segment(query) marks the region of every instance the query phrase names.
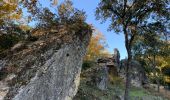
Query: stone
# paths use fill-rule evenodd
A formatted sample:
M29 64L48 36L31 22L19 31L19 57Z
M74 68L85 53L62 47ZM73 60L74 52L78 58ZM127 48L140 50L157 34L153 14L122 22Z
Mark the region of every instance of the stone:
M21 42L18 42L18 43L14 45L11 49L11 51L17 51L22 49L25 48L25 43Z
M118 71L120 67L119 68L120 64L120 54L117 48L115 48L114 51L114 53L112 57L101 58L97 60L97 63L101 66L105 66L106 65L108 69L109 75L112 76L118 76Z
M115 66L119 67L120 63L120 54L118 49L116 47L114 50L113 58Z
M96 81L95 79L97 87L101 90L106 90L108 87L108 69L105 65L105 67L103 67L98 71L99 72L97 73L101 75L98 77L96 77Z
M96 65L91 68L88 69L82 72L84 73L80 74L82 75L82 77L86 78L86 80L85 84L90 86L98 88L98 89L104 91L102 90L107 90L109 82L108 69L106 66L101 66L96 64Z
M144 70L143 66L141 66L141 65L138 61L132 60L130 63L130 74L131 84L136 87L142 87L146 85L147 83L148 85L148 79ZM123 59L122 61L121 59L120 70L119 75L123 77L122 78L126 79L125 78L126 74L125 70L127 61L127 59Z
M124 96L122 95L114 95L112 99L113 100L124 100Z
M0 60L0 71L3 67L4 65L5 67L6 61L5 60Z
M74 97L77 92L78 87L80 79L80 75L83 58L86 52L86 49L89 43L91 35L91 31L90 30L84 33L87 33L83 35L83 37L78 36L74 33L66 34L63 35L65 36L60 37L56 34L52 34L43 40L37 40L36 43L38 43L38 41L43 41L43 44L37 45L35 48L35 43L33 42L34 43L24 44L29 48L24 48L20 51L16 51L13 55L9 55L5 58L0 60L2 61L0 62L6 62L5 64L1 64L3 68L7 67L10 65L15 65L16 72L12 72L9 74L16 74L12 77L11 75L7 82L2 84L8 84L9 89L6 91L8 91L4 97L0 97L0 98L4 98L4 100L70 100ZM61 43L58 42L58 39L62 39L66 37L67 37L67 34L71 39ZM0 82L4 82L5 81L0 81Z

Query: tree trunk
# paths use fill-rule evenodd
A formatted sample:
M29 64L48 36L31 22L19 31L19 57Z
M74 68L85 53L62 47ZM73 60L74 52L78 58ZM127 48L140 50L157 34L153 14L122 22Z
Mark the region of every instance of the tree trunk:
M158 79L157 86L157 90L159 93L160 89L160 83Z
M130 65L129 67L132 58L131 51L131 42L129 42L133 40L131 40L132 38L129 40L128 38L128 34L126 28L127 28L125 24L125 27L123 28L125 39L125 45L128 55L127 63L126 68L126 82L125 89L124 100L128 100L131 98L129 98L130 84L130 76L129 69Z
M132 59L131 50L131 46L129 45L132 45L127 43L129 42L126 42L126 47L128 55L127 63L126 68L126 84L125 91L124 100L128 100L131 98L129 98L130 84L131 79L130 78L130 72L129 71L130 63Z
M130 79L129 75L130 77L129 73L130 75L129 70L129 65L127 61L127 65L126 68L127 66L126 71L126 84L125 91L124 100L129 100L129 96L130 86Z
M154 71L155 75L154 73L156 80L157 87L157 91L158 93L160 89L160 85L159 78L156 74L157 70L156 72L156 58L154 54L153 59L153 63Z
M127 49L128 53L128 57L126 69L126 84L125 91L124 100L129 100L130 98L129 97L130 87L130 83L131 79L130 78L130 74L129 70L130 64L132 58L131 54L131 50Z

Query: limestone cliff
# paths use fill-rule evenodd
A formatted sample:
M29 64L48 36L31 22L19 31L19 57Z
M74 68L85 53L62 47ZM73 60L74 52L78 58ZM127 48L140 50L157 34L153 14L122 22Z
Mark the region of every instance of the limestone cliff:
M67 32L58 32L61 34L55 33L51 34L47 34L42 38L34 42L22 42L19 47L12 48L7 54L1 54L0 63L0 70L2 75L5 75L1 79L1 84L5 84L7 88L4 97L5 100L71 100L76 93L79 84L79 80L82 62L83 57L86 52L86 48L89 42L91 35L91 29L87 29L79 33L74 31L69 33Z

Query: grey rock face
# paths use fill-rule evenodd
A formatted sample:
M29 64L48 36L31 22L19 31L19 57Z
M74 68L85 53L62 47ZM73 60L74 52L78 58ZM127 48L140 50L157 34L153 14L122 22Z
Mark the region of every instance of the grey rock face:
M115 66L118 67L119 67L120 63L120 54L118 49L116 48L115 47L113 57Z
M81 51L76 50L75 46L71 45L68 45L61 49L56 53L53 54L51 58L47 61L46 62L39 72L40 73L41 73L40 77L35 76L34 78L27 86L20 90L19 94L17 94L13 100L22 100L23 97L24 99L25 100L68 100L72 98L75 94L77 90L79 77L81 68L82 61L82 57L80 56L84 55L79 52ZM38 74L39 73L35 74L38 75Z
M83 72L82 74L86 81L82 81L86 83L85 84L90 86L95 87L101 90L107 90L109 83L109 77L108 68L105 66L95 65L97 66L95 66L84 71Z
M51 42L45 46L43 46L49 40L39 43L40 47L37 47L38 43L30 46L28 46L32 48L36 47L35 52L26 54L23 58L22 56L25 55L22 53L21 59L17 59L12 61L7 61L10 63L16 63L18 67L17 68L16 77L13 79L11 81L8 92L5 98L5 100L55 100L71 100L74 96L76 94L79 83L81 68L83 57L85 55L88 44L90 39L91 33L89 32L84 35L84 36L80 38L79 36L71 35L70 36L71 39L67 42L66 42L59 46L60 42L59 44L57 37L56 39L51 39L56 37L51 37L50 41L54 40L55 41ZM29 49L24 51L24 54L27 50L29 53ZM41 45L44 48L42 49L41 50Z
M130 73L131 83L132 85L137 87L141 87L147 84L148 84L148 79L144 70L144 69L138 61L132 60L130 63ZM125 71L127 60L125 59L124 58L121 62L121 69L119 74L124 78L125 78Z
M108 87L108 77L109 79L108 73L108 69L105 65L105 67L103 67L97 72L101 75L100 76L96 78L96 83L97 87L101 90L106 90Z
M112 57L101 58L97 60L97 63L102 66L105 66L106 64L106 67L110 70L108 71L110 76L118 76L118 72L120 69L120 54L118 49L116 47L114 50L114 55L113 53Z
M2 69L2 65L3 67L6 62L2 60L0 60L0 70Z

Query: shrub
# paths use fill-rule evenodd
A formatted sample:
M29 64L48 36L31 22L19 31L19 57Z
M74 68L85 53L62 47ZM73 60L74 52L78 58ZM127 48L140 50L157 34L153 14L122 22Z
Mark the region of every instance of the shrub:
M112 84L116 86L123 86L123 81L120 77L114 76L109 75L109 80L111 83Z
M15 44L18 43L21 39L21 37L19 35L15 34L4 34L0 36L0 51L2 51L11 47Z
M90 68L94 66L95 64L95 62L93 61L84 61L82 65L82 70L85 70Z

